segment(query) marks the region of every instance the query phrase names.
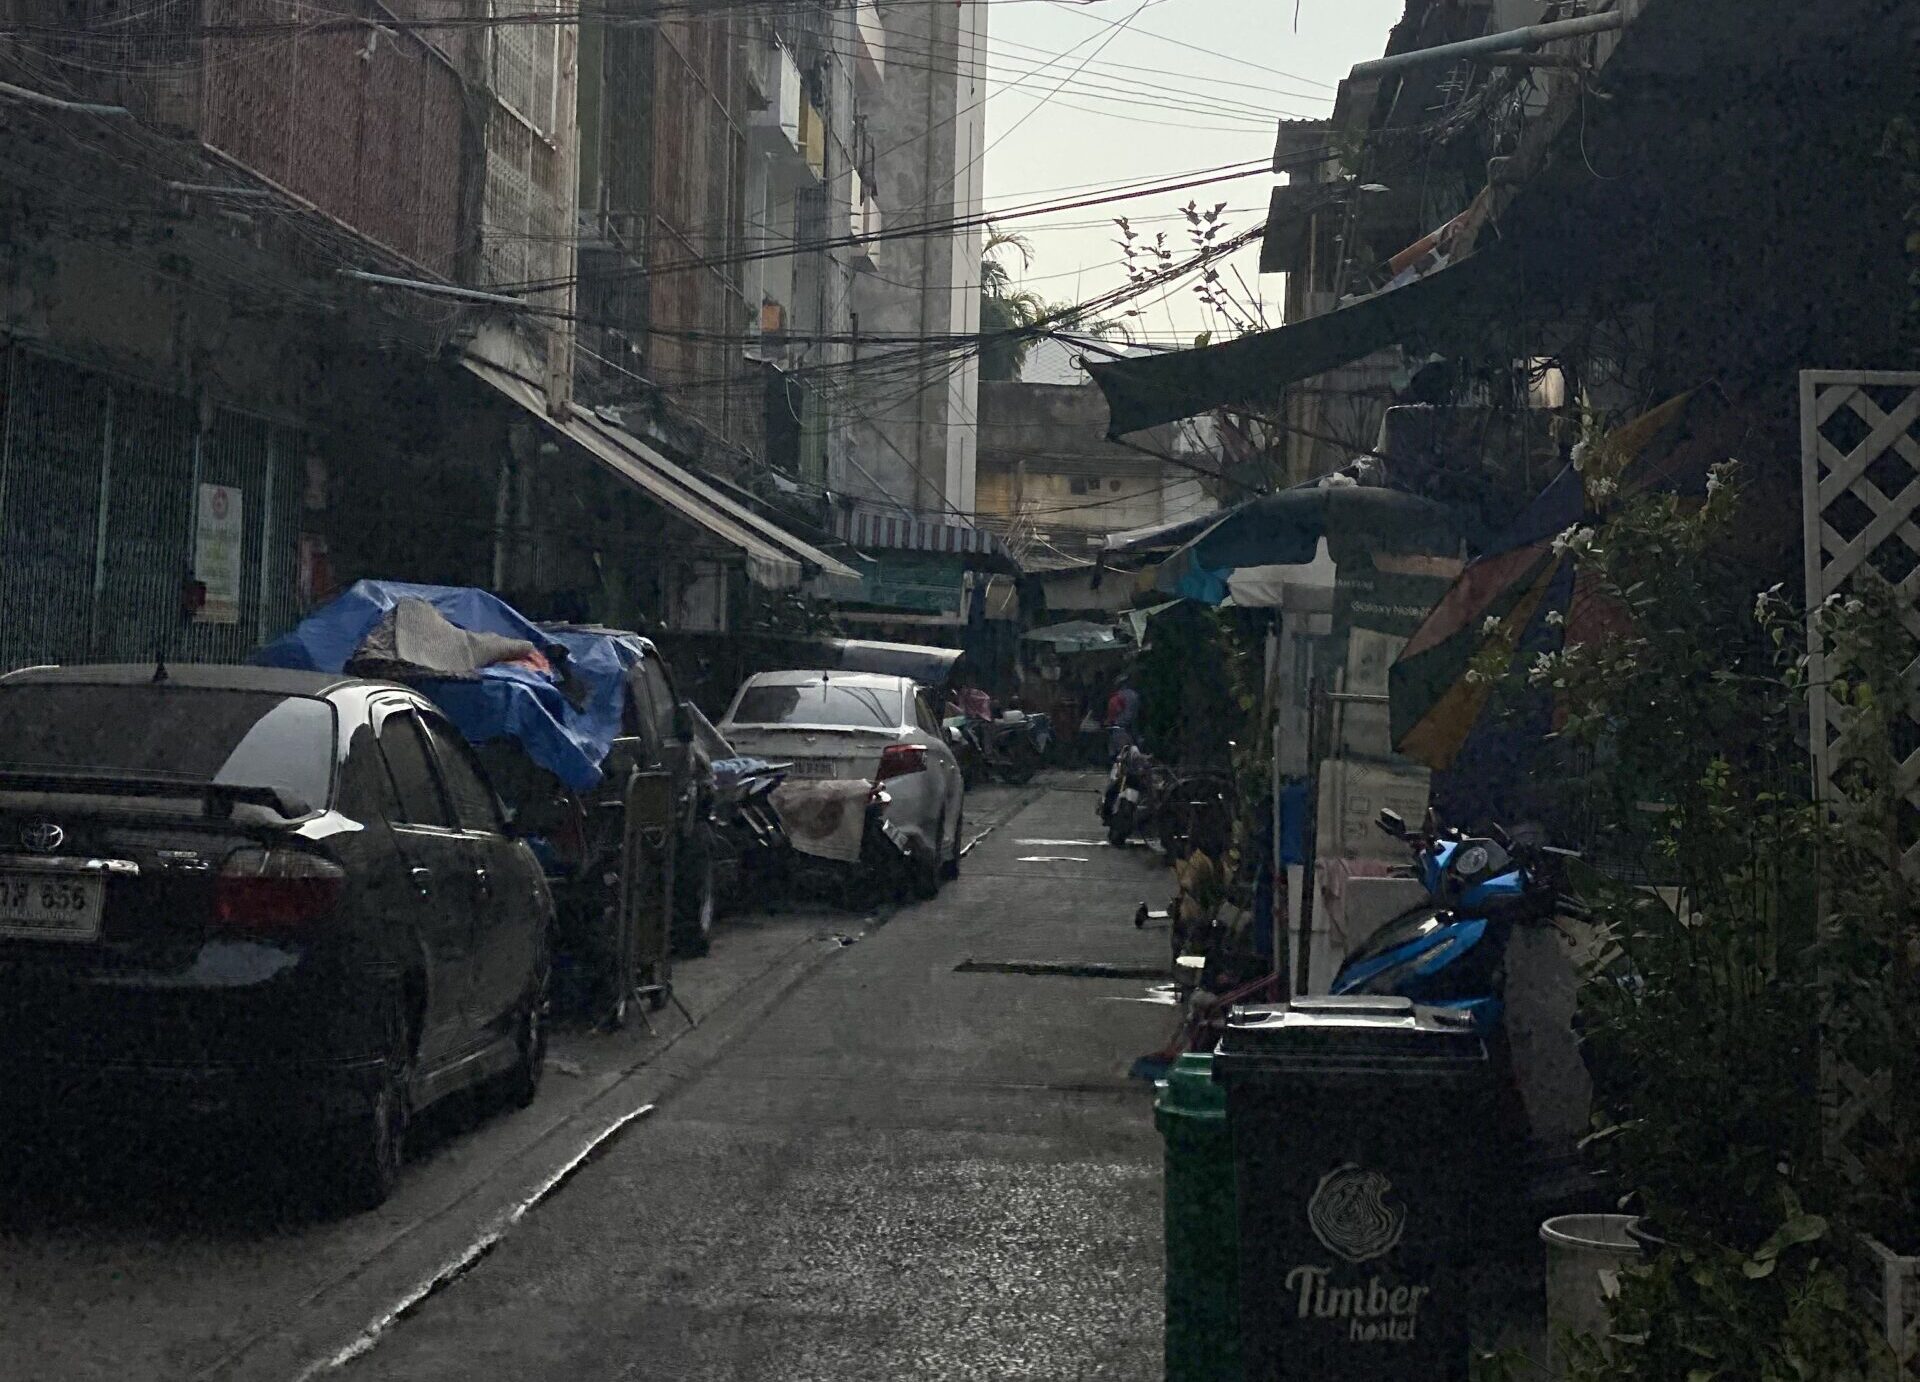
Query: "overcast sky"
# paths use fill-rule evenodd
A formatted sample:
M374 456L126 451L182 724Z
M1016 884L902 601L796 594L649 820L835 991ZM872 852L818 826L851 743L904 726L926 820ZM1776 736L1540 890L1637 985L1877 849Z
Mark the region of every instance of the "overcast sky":
M1230 164L1271 158L1277 118L1328 114L1335 84L1356 62L1379 55L1404 0L1301 0L1296 31L1293 0L996 0L988 8L993 87L987 109L985 180L988 210L1100 193L1103 187L1152 179L1173 180ZM1245 230L1263 219L1272 173L1264 172L1243 179L1081 210L1007 219L1003 227L1029 235L1035 253L1022 281L1051 302L1086 300L1125 281L1112 216L1124 213L1146 237L1163 228L1176 251L1188 248L1178 208L1196 197L1203 208L1225 200L1230 231ZM1185 287L1142 303L1149 315L1130 325L1149 338L1186 340L1211 325L1206 310ZM1247 281L1268 300L1269 321L1277 326L1280 277L1256 278L1257 245L1234 260ZM1008 267L1022 274L1015 254Z

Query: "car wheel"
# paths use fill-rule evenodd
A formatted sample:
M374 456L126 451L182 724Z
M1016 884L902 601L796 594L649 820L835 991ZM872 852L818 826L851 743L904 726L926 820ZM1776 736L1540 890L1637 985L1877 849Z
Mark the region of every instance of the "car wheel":
M514 1107L526 1107L536 1099L542 1079L547 1051L547 1020L549 1012L549 981L544 969L524 1002L518 1018L516 1036L517 1058L508 1080L508 1092Z
M706 955L710 949L713 926L717 910L717 893L712 852L703 838L694 848L678 881L674 902L673 951L679 957L697 957Z
M941 871L944 878L951 880L959 878L965 845L965 834L964 817L963 812L956 822L951 855L943 864Z
M945 837L944 820L936 827L930 847L924 855L914 854L907 862L907 881L913 897L919 900L930 900L938 894L944 871L943 867L941 842Z
M385 1202L396 1186L405 1157L407 1129L413 1112L411 1083L414 1043L405 1008L397 999L390 1001L387 1015L388 1051L374 1087L365 1094L365 1107L353 1122L335 1131L336 1165L333 1186L338 1205L350 1211L370 1210Z

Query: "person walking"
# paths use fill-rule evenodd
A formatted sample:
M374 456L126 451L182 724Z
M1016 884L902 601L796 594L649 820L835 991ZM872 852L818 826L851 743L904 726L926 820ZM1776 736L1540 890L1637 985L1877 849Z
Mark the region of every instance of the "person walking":
M1141 695L1131 686L1128 674L1122 673L1116 680L1113 691L1108 700L1104 723L1108 733L1108 749L1110 757L1116 757L1136 739L1141 706Z

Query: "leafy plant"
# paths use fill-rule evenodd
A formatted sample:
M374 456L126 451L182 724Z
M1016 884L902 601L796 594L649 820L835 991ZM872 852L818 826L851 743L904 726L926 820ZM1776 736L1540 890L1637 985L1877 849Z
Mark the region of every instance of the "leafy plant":
M1904 1247L1920 1241L1920 923L1900 862L1914 830L1900 790L1900 747L1920 737L1898 592L1867 573L1856 594L1813 613L1833 696L1847 721L1828 801L1811 796L1800 729L1810 686L1803 618L1774 590L1753 601L1730 552L1741 521L1737 465L1714 466L1702 494L1621 494L1622 466L1592 422L1575 452L1597 520L1568 529L1557 542L1580 563L1575 612L1605 635L1539 655L1517 676L1557 699L1560 741L1591 760L1586 802L1614 820L1651 819L1649 860L1675 887L1663 895L1591 875L1579 882L1603 929L1602 959L1583 987L1581 1013L1595 1089L1596 1131L1590 1143L1666 1246L1622 1278L1610 1341L1574 1343L1578 1382L1881 1377L1889 1361L1866 1316L1848 1302L1842 1243L1862 1228ZM1821 1072L1823 1046L1883 1090L1852 1176L1838 1176L1825 1153ZM1508 653L1493 647L1474 666L1478 677L1503 675Z
M1789 1191L1782 1191L1783 1218L1764 1242L1750 1252L1719 1244L1674 1246L1619 1274L1619 1292L1611 1306L1612 1331L1605 1340L1581 1337L1563 1340L1569 1382L1840 1382L1890 1382L1895 1375L1892 1354L1849 1299L1845 1273L1835 1262L1832 1230L1826 1218L1806 1212Z

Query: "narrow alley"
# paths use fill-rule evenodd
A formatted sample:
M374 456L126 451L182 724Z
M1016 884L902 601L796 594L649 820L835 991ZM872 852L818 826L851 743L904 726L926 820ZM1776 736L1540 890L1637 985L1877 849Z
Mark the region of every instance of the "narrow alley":
M1165 1040L1169 1010L1137 1002L1148 982L969 970L1076 961L1164 966L1165 934L1130 925L1136 901L1164 890L1166 874L1150 850L1113 851L1100 840L1089 779L1060 779L969 852L960 882L842 952L712 1062L662 1098L659 1109L527 1219L486 1260L387 1332L342 1374L357 1378L749 1378L1154 1378L1160 1373L1160 1145L1149 1115L1150 1086L1126 1078L1131 1058Z

